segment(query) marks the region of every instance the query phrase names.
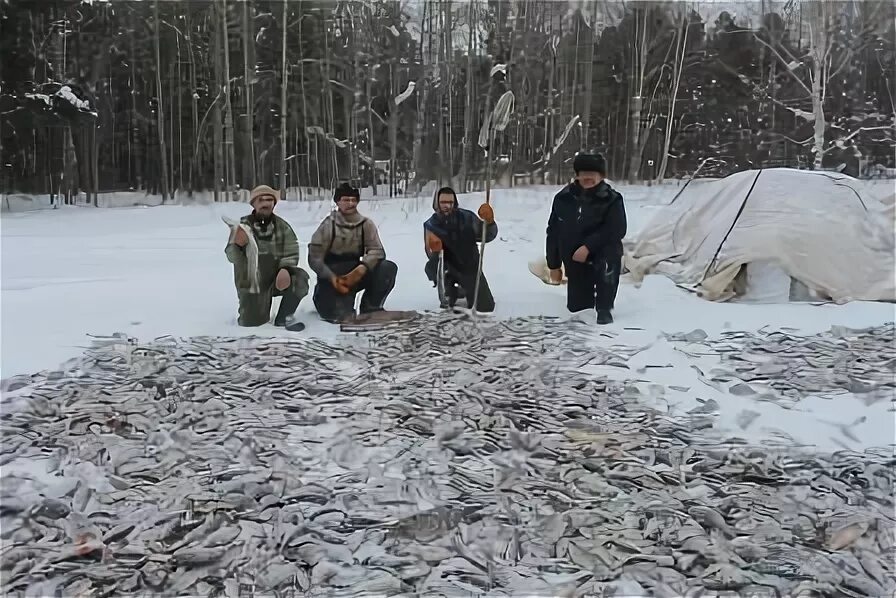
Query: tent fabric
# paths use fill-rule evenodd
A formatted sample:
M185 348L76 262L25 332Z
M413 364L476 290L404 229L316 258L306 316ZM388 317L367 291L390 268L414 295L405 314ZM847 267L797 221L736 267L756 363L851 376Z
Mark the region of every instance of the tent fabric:
M896 243L893 232L893 207L875 199L862 197L860 182L850 177L836 173L777 168L745 171L714 181L694 181L669 204L660 208L633 239L625 243L625 265L637 282L649 273L659 273L713 301L727 300L735 295L735 280L742 268L752 262L774 264L813 291L838 303L856 300L896 301Z

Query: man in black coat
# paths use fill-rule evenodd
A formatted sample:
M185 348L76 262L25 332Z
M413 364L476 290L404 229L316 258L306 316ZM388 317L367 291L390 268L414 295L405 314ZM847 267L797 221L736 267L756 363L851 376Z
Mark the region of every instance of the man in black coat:
M553 284L559 284L562 278L561 265L565 269L568 282L567 293L567 309L572 312L596 308L598 324L608 324L614 321L611 314L618 288L623 251L622 241L628 227L622 195L605 182L606 160L599 154L578 154L573 161L575 180L560 191L554 198L547 228L546 259Z
M477 213L459 207L456 194L451 187L443 187L436 192L433 202L434 213L424 224L425 249L428 259L425 269L428 279L436 285L437 281L439 254L442 253L446 272L445 280L448 303L452 307L459 297L466 297L468 306L472 307L480 255L477 243L482 241L483 226L485 226L485 242L489 243L496 238L498 231L491 206L485 202L480 206ZM480 286L476 309L480 312L494 312L495 302L484 274L480 278Z

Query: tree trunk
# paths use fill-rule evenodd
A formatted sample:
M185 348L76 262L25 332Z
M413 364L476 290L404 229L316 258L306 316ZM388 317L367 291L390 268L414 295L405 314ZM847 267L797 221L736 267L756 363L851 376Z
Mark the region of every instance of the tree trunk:
M222 90L224 102L224 174L225 178L224 185L226 197L225 201L233 201L233 189L236 178L234 170L235 161L234 154L233 122L230 86L229 39L228 33L226 0L221 0L220 13L221 41L221 50L223 58L223 86Z
M371 166L373 172L372 179L372 191L375 198L377 195L377 183L378 171L376 167L376 158L374 138L374 127L373 112L370 76L365 78L366 93L368 108L368 147L372 163Z
M287 175L286 160L287 156L286 152L287 142L287 107L288 73L287 48L286 38L288 22L288 0L283 0L281 28L282 28L281 45L281 85L280 108L280 164L278 180L278 185L280 193L282 199L286 199L287 193Z
M595 20L592 12L592 17L589 24L588 57L585 67L585 79L584 102L582 110L582 125L583 133L582 144L584 148L589 149L591 141L590 137L592 104L593 86L593 68L595 49Z
M221 194L223 175L222 171L223 165L223 142L222 115L220 97L222 70L220 51L213 51L213 58L215 85L211 88L219 91L213 101L212 115L213 123L213 173L214 179L213 184L214 202L222 201ZM219 27L213 24L211 29L213 38L212 48L218 48L220 44L219 38L220 34Z
M475 100L473 68L474 70L473 56L476 24L475 11L475 0L469 0L468 17L468 37L466 73L466 102L464 116L464 130L460 179L462 193L467 191L468 179L471 166L475 145L476 132L474 128L478 107Z
M396 194L396 175L398 114L399 108L395 101L395 97L398 95L397 88L397 83L398 75L395 61L390 64L390 71L391 91L388 103L390 113L388 125L390 148L390 165L389 188L389 196L392 197Z
M189 56L189 67L191 109L192 134L194 141L194 145L198 145L199 141L197 137L199 134L199 117L196 68L192 40L192 29L190 19L190 12L188 9L185 13L185 26L187 33L187 48ZM194 178L196 167L196 156L197 152L191 152L191 156L189 161L188 184L188 192L191 198L195 187Z
M256 170L254 144L254 120L253 115L254 109L253 86L252 82L254 77L255 66L254 55L254 29L253 22L250 17L248 0L244 0L242 4L242 30L244 73L244 100L245 110L243 128L244 126L244 175L243 186L251 190L256 186Z
M157 121L157 131L160 150L161 184L162 202L166 203L168 199L168 176L167 153L165 134L165 129L161 74L162 67L160 57L160 29L159 0L155 0L153 5L154 17L154 45L156 89L157 101L156 107Z
M673 69L673 80L670 94L665 135L662 154L656 180L658 184L663 182L668 163L668 158L672 135L676 104L676 100L681 77L684 68L689 27L689 17L687 9L683 9L682 22L676 30L676 51Z
M811 7L812 15L810 23L813 61L811 87L814 122L813 131L813 169L818 170L822 168L824 153L825 132L827 127L824 111L824 100L826 93L826 69L829 51L829 44L827 10L824 2L813 2Z
M631 118L629 126L630 134L629 157L628 165L629 169L628 179L630 183L636 182L640 176L641 154L642 147L641 130L642 113L644 96L644 79L646 74L648 43L647 39L648 7L643 7L643 22L639 23L637 14L634 18L636 25L636 33L634 41L634 55L637 62L637 69L634 74L635 78L634 84L635 88L631 102Z

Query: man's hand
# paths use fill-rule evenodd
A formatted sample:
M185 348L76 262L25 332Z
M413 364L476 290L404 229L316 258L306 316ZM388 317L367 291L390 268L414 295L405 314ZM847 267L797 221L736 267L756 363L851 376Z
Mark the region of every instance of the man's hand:
M582 263L586 262L589 256L590 252L586 246L582 245L573 254L572 258L575 262Z
M330 280L331 284L338 293L343 294L348 294L350 290L348 286L347 287L340 276L333 275Z
M241 247L245 247L249 242L248 237L245 231L241 226L236 226L233 239L233 243Z
M478 217L488 224L493 224L495 220L493 209L488 203L483 203L478 210Z
M556 269L551 269L549 273L550 279L550 284L557 285L561 284L562 280L562 271L561 267Z
M285 268L281 268L278 273L276 277L275 284L276 290L283 291L289 287L291 282L291 276L289 271Z
M364 276L367 270L366 266L362 264L356 267L347 274L340 277L340 279L344 285L350 289L356 286Z

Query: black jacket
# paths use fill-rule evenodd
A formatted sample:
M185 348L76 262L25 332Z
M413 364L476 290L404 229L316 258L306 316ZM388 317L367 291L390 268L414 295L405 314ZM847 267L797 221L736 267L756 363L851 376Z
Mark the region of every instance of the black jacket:
M562 189L554 198L547 228L546 251L547 266L552 269L560 268L562 263L572 263L572 255L582 245L587 246L590 252L589 261L597 258L620 257L623 253L622 241L627 231L627 222L622 195L604 181L593 188L585 190L575 181Z
M485 240L487 244L497 238L498 228L496 223L486 224L474 212L459 207L456 196L454 204L455 208L447 217L438 211L438 194L433 201L435 213L424 224L424 230L430 232L441 239L446 263L460 272L475 272L478 266L479 258L479 252L478 243L482 241L483 226L485 226Z

